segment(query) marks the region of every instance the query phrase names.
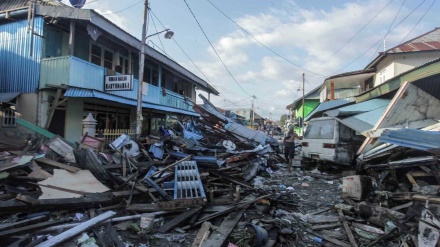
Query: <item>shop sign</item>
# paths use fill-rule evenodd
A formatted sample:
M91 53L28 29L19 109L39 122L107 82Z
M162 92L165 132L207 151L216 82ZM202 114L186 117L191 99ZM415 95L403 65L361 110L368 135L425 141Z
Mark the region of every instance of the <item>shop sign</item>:
M133 75L114 75L110 76L105 76L105 80L104 89L106 91L129 91L133 90Z

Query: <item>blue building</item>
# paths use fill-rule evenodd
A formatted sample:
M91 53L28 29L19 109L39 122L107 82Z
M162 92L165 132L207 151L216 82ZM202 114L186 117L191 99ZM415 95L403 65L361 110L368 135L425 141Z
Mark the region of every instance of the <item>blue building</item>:
M196 89L205 91L210 94L219 94L212 86L172 60L149 46L145 47L145 68L139 68L140 41L93 10L89 9L76 9L56 1L49 1L3 0L0 3L0 104L2 104L2 128L11 127L16 123L10 120L11 112L27 121L42 127L71 141L79 141L82 134L81 120L91 112L97 121L97 129L132 129L136 114L139 69L144 69L143 88L143 135L156 134L159 126L169 120L199 115L192 110L191 103L196 101Z

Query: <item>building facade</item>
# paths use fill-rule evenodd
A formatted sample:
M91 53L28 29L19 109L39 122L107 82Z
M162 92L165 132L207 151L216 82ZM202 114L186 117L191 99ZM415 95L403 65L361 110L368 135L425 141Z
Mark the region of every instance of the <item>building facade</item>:
M0 87L0 94L13 94L17 96L7 102L2 102L3 108L12 108L18 116L31 123L44 128L73 142L80 140L82 133L81 120L91 112L97 121L97 129L110 130L131 130L135 121L140 69L144 70L142 99L143 117L143 135L158 134L159 125L165 125L168 120L195 116L199 115L192 110L196 97L196 89L219 95L212 86L171 59L148 46L144 47L145 53L144 69L139 67L139 53L141 45L140 41L93 10L72 8L56 1L18 1L6 0L0 3Z

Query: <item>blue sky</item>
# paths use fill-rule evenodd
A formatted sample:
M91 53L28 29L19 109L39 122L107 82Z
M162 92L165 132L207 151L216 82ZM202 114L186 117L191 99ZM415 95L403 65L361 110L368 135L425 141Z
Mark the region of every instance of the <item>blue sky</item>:
M385 33L385 48L390 48L440 26L439 3L434 0L365 0L361 1L323 0L191 0L186 1L222 60L232 75L224 67L195 21L184 0L149 0L151 11L149 18L148 35L163 30L163 26L169 28L175 33L174 40L167 40L157 35L149 39L149 44L162 51L192 72L210 83L222 94L218 97L211 95L211 100L216 106L224 108L251 108L252 95L256 96L255 105L257 113L267 118L278 119L283 114L287 113L286 106L302 96L302 73L305 73L306 82L304 87L306 93L321 84L326 77L344 72L363 69L379 52L383 51ZM87 0L86 8L94 9L130 33L139 38L141 33L143 9L143 0ZM247 31L252 37L231 21L225 15ZM184 54L176 43L180 45L190 58ZM218 11L214 6L221 10L224 14ZM67 5L69 0L63 0Z

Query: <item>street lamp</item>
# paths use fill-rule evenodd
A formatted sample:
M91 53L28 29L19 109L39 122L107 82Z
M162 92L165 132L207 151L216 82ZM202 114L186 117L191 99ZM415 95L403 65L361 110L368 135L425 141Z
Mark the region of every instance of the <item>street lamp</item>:
M136 124L136 139L139 139L141 134L143 117L142 116L142 100L143 84L144 68L145 52L146 40L150 37L161 33L166 32L164 36L167 39L171 39L174 34L170 29L166 29L156 33L146 36L147 15L148 13L148 0L144 0L144 14L142 30L141 43L140 51L139 66L138 90L137 101Z

